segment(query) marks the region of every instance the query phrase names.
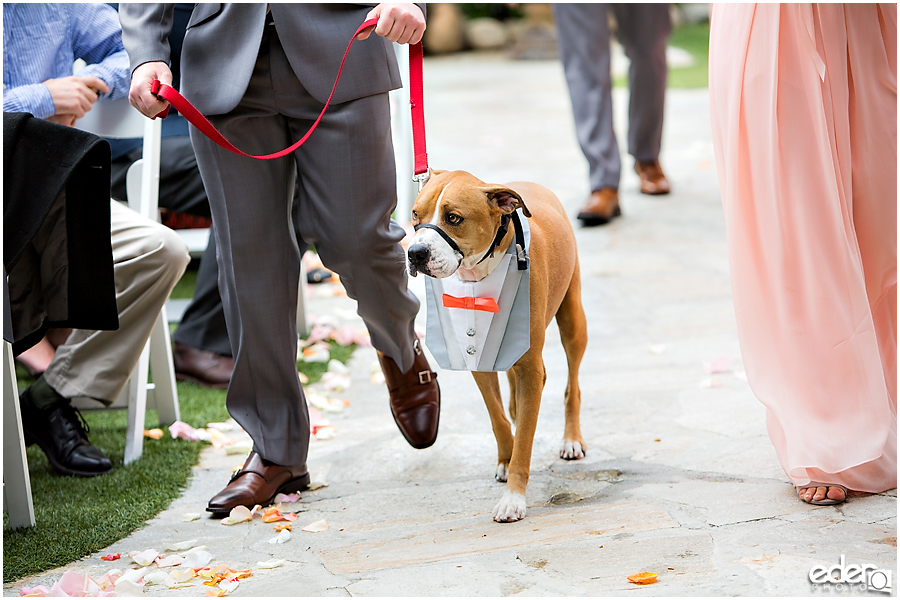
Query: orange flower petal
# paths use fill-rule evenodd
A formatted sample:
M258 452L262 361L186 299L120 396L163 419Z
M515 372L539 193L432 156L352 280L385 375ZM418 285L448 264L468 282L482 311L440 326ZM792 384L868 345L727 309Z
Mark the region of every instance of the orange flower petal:
M656 583L658 575L657 573L647 572L640 572L627 576L627 579L631 582L637 584L649 584Z

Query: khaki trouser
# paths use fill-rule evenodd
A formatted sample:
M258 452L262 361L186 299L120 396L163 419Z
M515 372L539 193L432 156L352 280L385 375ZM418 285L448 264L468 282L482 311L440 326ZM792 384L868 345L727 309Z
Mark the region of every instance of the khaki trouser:
M118 202L111 200L111 235L119 329L114 331L88 330L74 330L65 343L57 348L54 359L44 373L44 380L63 397L87 396L109 405L118 397L135 367L161 309L189 262L188 248L174 231L137 213Z

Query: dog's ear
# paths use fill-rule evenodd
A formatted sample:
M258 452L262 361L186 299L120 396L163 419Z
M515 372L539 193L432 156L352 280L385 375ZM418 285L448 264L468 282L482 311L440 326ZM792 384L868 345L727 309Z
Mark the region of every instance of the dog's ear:
M484 190L490 204L495 206L505 214L511 213L517 209L521 208L523 213L527 217L531 217L531 214L520 195L513 190L504 186L490 186Z
M440 175L446 172L446 170L436 170L429 168L428 172L427 172L426 176L422 182L422 186L428 183L432 176Z

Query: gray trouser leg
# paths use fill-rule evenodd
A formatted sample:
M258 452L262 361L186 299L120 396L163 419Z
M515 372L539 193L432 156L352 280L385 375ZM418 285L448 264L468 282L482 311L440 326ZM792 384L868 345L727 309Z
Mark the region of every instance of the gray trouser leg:
M253 438L255 450L264 458L281 465L305 464L310 434L308 412L296 371L297 338L295 320L301 255L290 218L295 163L300 177L299 219L303 239L316 245L325 264L339 274L372 335L373 344L407 370L412 363L413 322L419 303L406 287L403 253L398 243L404 232L389 219L396 201L387 94L332 106L309 141L291 156L265 161L237 156L219 148L192 129L192 137L216 224L220 286L236 364L226 400L230 413ZM250 83L240 104L230 114L209 119L237 147L254 154L270 153L290 145L307 130L322 108L297 81L270 26Z
M616 137L613 128L613 115L611 93L609 33L606 4L552 4L559 33L559 49L569 89L579 144L589 164L591 190L598 190L604 187L618 188L621 165Z
M629 107L628 152L638 161L647 162L656 160L660 152L667 76L666 47L671 28L669 4L610 4L618 22L617 37L630 60L629 79L630 96Z

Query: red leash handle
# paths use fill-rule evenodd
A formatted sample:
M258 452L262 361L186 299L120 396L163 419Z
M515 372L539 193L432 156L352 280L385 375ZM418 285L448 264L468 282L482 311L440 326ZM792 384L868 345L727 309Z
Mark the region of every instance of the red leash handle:
M307 133L298 142L276 153L256 156L243 152L232 144L186 99L176 89L155 79L151 85L151 92L159 98L165 99L181 113L187 120L212 141L223 148L237 154L251 158L265 160L278 158L288 155L305 143L319 124L329 106L336 89L349 52L357 35L369 28L377 25L378 19L374 17L361 24L351 38L343 56L337 76L328 99L318 117ZM425 147L424 116L422 97L422 43L410 45L410 74L411 98L415 160L415 173L418 175L426 173L428 169ZM169 106L155 117L165 118L168 114Z

